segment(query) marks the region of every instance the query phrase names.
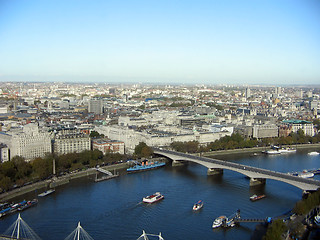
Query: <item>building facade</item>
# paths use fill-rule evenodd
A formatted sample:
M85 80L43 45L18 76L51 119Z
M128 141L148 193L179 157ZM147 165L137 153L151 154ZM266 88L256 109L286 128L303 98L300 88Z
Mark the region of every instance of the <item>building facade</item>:
M301 120L284 120L281 125L280 127L279 134L280 138L282 136L287 136L292 132L297 133L299 129L303 130L304 134L309 136L313 136L315 135L315 131L313 123L309 121Z
M9 150L9 158L11 159L15 156L21 156L27 160L31 160L38 157L44 157L48 153L52 153L51 137L50 133L44 130L40 130L36 124L31 123L24 126L22 130L16 131L10 131L6 133L2 133L0 136L0 141L8 146Z
M255 138L259 139L263 138L278 137L279 133L278 132L278 127L274 124L264 124L262 125L254 125L253 128L252 133L252 137Z
M110 140L98 139L92 141L92 145L93 149L97 149L101 151L103 154L112 153L117 153L124 154L125 152L125 147L124 142L114 140Z
M101 99L90 99L88 103L88 112L90 113L99 114L103 113L103 100Z
M63 154L72 153L77 153L81 152L85 150L91 150L91 140L89 136L85 134L72 132L73 133L60 133L55 136L53 147L54 145L54 150L53 152L59 155Z

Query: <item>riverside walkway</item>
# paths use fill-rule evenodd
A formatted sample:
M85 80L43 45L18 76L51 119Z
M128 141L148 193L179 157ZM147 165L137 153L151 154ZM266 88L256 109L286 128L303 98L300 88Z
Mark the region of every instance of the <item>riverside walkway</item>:
M223 169L226 169L238 172L247 176L250 178L250 186L253 186L261 184L265 184L266 179L271 179L284 182L299 188L305 191L316 191L320 186L320 181L312 179L308 179L290 175L288 174L250 166L245 165L221 160L204 157L197 156L189 154L157 148L153 148L154 153L158 155L166 157L172 160L174 164L183 161L192 162L200 164L208 168L208 175L221 174L223 173Z

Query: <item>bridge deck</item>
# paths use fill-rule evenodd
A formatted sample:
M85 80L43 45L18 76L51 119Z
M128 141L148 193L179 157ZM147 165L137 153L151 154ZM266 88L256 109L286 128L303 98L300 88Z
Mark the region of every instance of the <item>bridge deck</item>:
M211 163L219 166L222 168L230 169L236 171L241 172L244 174L246 173L252 175L265 175L265 177L270 177L271 179L282 180L280 179L298 183L307 184L310 186L314 186L313 191L320 187L320 181L311 179L302 178L297 176L293 176L288 174L269 170L256 167L249 166L241 164L205 157L201 157L183 153L172 151L154 148L154 153L159 154L165 156L170 156L181 157L181 160L188 159L188 161L200 162L205 163ZM311 189L303 189L306 190L313 190Z

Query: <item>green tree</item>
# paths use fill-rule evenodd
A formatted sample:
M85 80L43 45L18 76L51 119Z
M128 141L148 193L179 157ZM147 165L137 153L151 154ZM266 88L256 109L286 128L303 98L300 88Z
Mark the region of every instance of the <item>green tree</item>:
M135 148L135 154L139 157L148 157L152 155L153 154L153 150L149 147L144 142L140 142Z
M284 222L280 219L276 219L278 220L274 220L270 226L269 226L265 236L264 235L263 240L282 240L282 239L281 235L285 232L286 228L286 226Z
M44 179L48 177L53 173L52 164L52 160L49 158L43 158L45 159L39 158L34 159L32 162L33 175L35 178Z
M93 138L101 138L105 137L104 134L100 134L96 131L91 131L90 133L90 137Z
M4 191L8 191L13 185L13 183L9 177L7 176L3 176L5 175L0 174L0 192Z

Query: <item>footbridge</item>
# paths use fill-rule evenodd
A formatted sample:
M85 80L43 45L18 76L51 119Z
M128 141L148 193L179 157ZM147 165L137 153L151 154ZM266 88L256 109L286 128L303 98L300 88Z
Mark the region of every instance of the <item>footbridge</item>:
M253 186L261 184L265 184L266 179L271 179L284 182L299 188L305 191L316 191L320 186L320 181L293 176L288 174L264 169L226 161L204 157L197 156L158 148L153 148L154 153L171 159L175 163L183 161L192 162L200 164L208 168L208 175L221 174L223 173L223 169L227 169L233 171L238 172L249 177L250 179L250 186Z

